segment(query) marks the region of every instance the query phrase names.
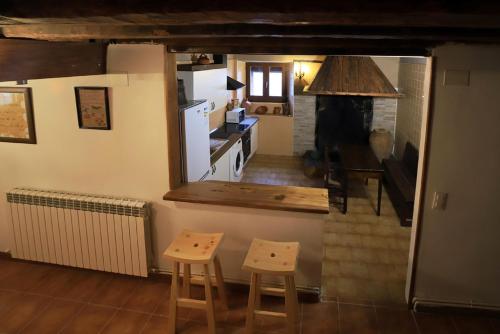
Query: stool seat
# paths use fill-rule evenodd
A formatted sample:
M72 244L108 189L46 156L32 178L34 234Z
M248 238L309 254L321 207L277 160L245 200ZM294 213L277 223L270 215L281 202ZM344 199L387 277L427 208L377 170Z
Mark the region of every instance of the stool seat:
M187 230L183 230L170 245L163 254L163 256L174 261L178 261L183 263L198 264L207 264L213 261L217 249L221 243L224 233L200 233Z
M259 239L254 239L251 244L243 264L243 270L265 274L280 275L294 275L296 268L296 264L299 251L299 242L278 242Z

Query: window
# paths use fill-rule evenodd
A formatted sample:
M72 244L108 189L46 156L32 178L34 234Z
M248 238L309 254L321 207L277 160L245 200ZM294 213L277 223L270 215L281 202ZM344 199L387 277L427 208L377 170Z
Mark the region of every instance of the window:
M246 66L247 80L246 91L249 101L262 102L286 102L288 90L287 69L288 64L284 63L247 63Z

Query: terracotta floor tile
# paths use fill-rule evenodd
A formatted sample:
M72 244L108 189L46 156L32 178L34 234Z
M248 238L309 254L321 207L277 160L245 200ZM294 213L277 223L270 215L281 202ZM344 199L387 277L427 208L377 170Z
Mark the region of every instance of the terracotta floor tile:
M456 334L457 332L452 321L450 317L446 315L436 314L419 313L415 313L415 317L420 332L427 334Z
M322 334L335 334L339 333L338 304L336 303L304 303L302 306L302 334L315 334L313 333Z
M106 305L117 307L121 307L129 298L134 292L137 286L141 280L136 278L125 276L119 275L121 276L114 276L104 284L97 289L94 294L90 299L90 302L95 304Z
M25 292L31 288L36 285L37 282L54 269L52 266L42 265L24 262L16 262L16 269L8 271L10 272L0 280L0 288Z
M12 306L16 299L19 299L22 294L21 292L13 291L9 291L5 290L5 291L0 290L0 316L5 312Z
M56 299L53 299L46 309L25 328L21 333L26 333L41 334L45 333L50 334L59 332L68 321L82 308L84 304L76 302Z
M345 334L366 334L377 333L377 326L375 310L373 307L356 305L346 304L339 303L339 325L340 333Z
M168 290L164 296L160 299L158 304L156 308L154 310L154 314L163 316L167 316L171 313L169 311L170 295L170 286L168 286ZM187 320L191 311L190 309L186 308L180 308L180 306L177 310L177 318L179 319L183 319ZM195 291L198 291L197 287L193 287L195 292L193 296L191 297L195 298L198 293Z
M167 317L159 316L152 316L148 321L141 333L142 334L167 334L168 330L168 326L169 320Z
M88 301L98 288L106 282L112 276L101 272L64 268L58 268L48 273L41 279L37 283L30 291L41 294L45 294L51 296L65 298L82 301Z
M131 311L123 310L119 310L111 319L109 323L105 327L101 333L106 334L134 334L138 333L142 330L150 316L149 314L135 312Z
M32 320L42 312L50 301L51 300L47 297L35 295L24 294L12 302L12 306L4 313L0 315L0 333L16 333L26 326Z
M2 288L5 283L4 279L10 275L14 273L18 273L22 271L28 272L28 263L23 261L19 261L11 260L0 259L0 288Z
M387 308L381 307L377 307L376 310L378 325L381 334L416 334L418 333L414 319L411 311L400 309Z
M146 280L141 280L138 284L136 288L122 307L128 310L133 310L150 313L155 311L160 302L168 300L170 284L166 281Z
M205 324L201 324L197 322L181 320L182 321L178 321L176 328L177 328L176 334L204 334L208 333L208 330L206 325ZM218 333L224 330L224 329L221 325L217 324L216 330Z
M70 334L79 334L98 333L104 327L114 314L117 310L113 308L88 304L83 307L69 322L63 329L61 333Z
M492 334L496 333L490 321L490 319L486 318L469 316L463 315L465 316L453 316L452 318L455 325L457 329L459 334Z

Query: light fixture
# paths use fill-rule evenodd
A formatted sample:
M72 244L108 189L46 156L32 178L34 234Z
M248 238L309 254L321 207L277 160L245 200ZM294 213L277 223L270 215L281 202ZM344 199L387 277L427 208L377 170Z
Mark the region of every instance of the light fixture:
M296 63L298 64L298 65L295 71L295 75L299 80L299 81L305 76L305 72L302 68L302 62L300 61Z
M294 72L296 79L295 77L294 84L294 94L299 95L303 93L305 87L308 86L308 83L304 78L308 69L307 66L303 66L302 61L296 61L294 65Z

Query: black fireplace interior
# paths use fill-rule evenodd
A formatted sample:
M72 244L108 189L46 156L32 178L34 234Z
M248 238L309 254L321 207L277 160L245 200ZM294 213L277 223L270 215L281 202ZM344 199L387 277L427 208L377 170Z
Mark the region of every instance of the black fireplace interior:
M321 157L326 145L335 150L338 144L359 144L368 145L373 116L373 101L372 97L362 96L352 96L318 95L316 98L316 116L315 139L315 144L317 151Z

